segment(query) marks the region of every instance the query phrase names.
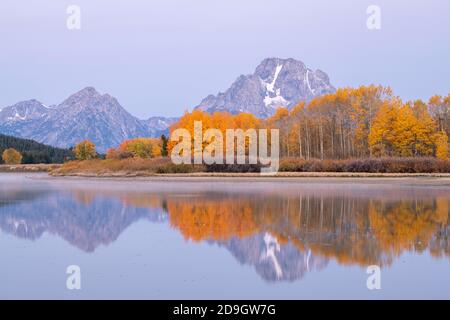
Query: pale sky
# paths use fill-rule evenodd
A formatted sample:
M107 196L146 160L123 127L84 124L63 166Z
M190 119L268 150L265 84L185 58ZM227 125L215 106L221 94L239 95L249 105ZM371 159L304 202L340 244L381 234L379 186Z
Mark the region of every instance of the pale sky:
M391 86L396 94L406 100L419 98L427 99L434 94L448 94L450 90L450 1L446 0L163 0L142 1L129 0L1 0L0 8L0 108L34 97L46 105L57 104L71 94L87 86L95 86L100 92L114 95L128 111L139 118L154 116L177 116L196 105L208 94L226 90L239 75L251 73L265 57L294 58L303 61L309 68L325 70L334 86L355 86L374 83ZM381 8L381 30L368 30L366 8L373 3ZM67 7L74 4L81 8L81 30L67 30Z

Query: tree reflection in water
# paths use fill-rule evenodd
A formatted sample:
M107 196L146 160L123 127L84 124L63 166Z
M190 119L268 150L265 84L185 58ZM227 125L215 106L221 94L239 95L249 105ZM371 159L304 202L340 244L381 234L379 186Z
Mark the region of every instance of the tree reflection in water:
M351 188L321 189L301 188L287 192L234 192L229 190L222 192L149 192L89 191L76 188L66 188L62 190L36 191L9 191L0 193L0 226L2 231L32 240L38 239L44 232L58 235L73 245L87 252L93 252L98 246L111 244L131 224L141 219L148 219L154 222L168 222L172 228L179 231L187 241L212 243L227 249L240 263L253 265L260 276L269 281L294 280L302 278L307 272L324 268L331 259L340 264L366 266L374 263L384 267L391 265L395 258L405 252L428 252L434 257L450 258L449 225L449 206L450 198L447 190L429 189L425 192L406 188L379 190L375 192L357 192Z

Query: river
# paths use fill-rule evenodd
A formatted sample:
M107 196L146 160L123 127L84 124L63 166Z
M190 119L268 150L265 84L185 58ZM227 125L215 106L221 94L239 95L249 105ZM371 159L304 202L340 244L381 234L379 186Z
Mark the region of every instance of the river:
M0 174L0 298L47 299L278 299L354 298L363 299L425 298L450 299L450 183L448 179L424 178L379 179L343 178L244 179L198 178L112 179L50 178L43 174ZM80 290L71 288L68 282L75 265Z

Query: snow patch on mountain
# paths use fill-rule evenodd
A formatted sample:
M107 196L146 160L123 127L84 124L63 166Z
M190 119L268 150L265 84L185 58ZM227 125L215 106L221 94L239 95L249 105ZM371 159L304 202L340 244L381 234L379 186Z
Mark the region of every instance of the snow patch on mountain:
M26 120L26 116L21 117L23 116L21 116L16 112L14 116L15 117L8 117L5 119L13 121L16 120Z
M266 94L264 100L265 107L281 105L280 106L286 105L287 102L285 98L281 96L280 91L282 90L278 89L274 90L275 86L275 84L281 71L283 67L282 63L281 65L277 65L273 78L273 79L270 83L264 82L266 81L262 80L266 88ZM275 96L271 95L275 94Z
M235 82L225 92L221 92L216 95L209 95L201 101L199 105L194 108L209 112L225 111L234 114L242 112L247 112L263 118L272 115L278 107L284 107L291 108L298 103L302 101L308 102L313 98L321 95L334 92L335 88L330 84L328 76L322 71L318 70L314 71L307 68L303 62L293 59L268 58L262 61L257 67L253 74L239 76Z
M314 91L311 86L309 80L309 69L307 69L305 76L305 80L309 90L313 95L314 93Z
M267 107L272 106L276 107L277 106L284 106L287 104L287 100L279 94L279 88L277 91L277 95L274 97L266 96L264 99L264 103Z
M271 83L264 82L266 86L267 91L274 93L274 89L275 83L278 77L280 72L283 67L283 65L277 65L275 72L274 77Z
M283 271L278 260L276 254L275 256L275 252L280 252L281 248L279 243L277 239L269 233L265 233L264 237L264 241L266 246L266 250L264 255L260 258L264 259L268 259L272 261L277 278L282 278L283 274Z

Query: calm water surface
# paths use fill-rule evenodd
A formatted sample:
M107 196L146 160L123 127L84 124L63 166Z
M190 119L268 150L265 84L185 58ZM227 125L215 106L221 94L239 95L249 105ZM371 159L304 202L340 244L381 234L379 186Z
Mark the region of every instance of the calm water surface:
M0 174L0 298L58 298L65 299L96 298L181 299L242 298L267 299L352 298L372 299L387 298L450 298L450 184L448 180L422 178L389 180L305 179L266 181L242 181L186 180L126 181L71 179L50 179L41 174ZM66 289L66 268L70 265L80 265L82 290ZM368 290L366 268L371 265L379 265L381 269L381 290Z

